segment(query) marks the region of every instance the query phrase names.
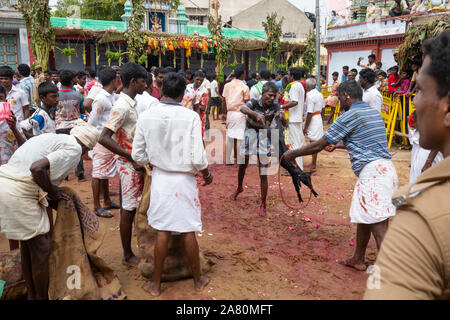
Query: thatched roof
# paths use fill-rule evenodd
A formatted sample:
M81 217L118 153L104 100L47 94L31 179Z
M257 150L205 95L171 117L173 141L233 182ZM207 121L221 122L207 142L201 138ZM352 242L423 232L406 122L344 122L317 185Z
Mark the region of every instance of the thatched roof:
M56 37L59 38L72 37L86 40L91 39L99 41L99 43L115 42L120 41L125 41L124 32L113 28L105 30L83 29L79 27L69 26L71 27L54 27ZM243 51L264 50L267 46L267 42L262 40L250 39L229 39L232 43L234 50ZM210 37L200 36L185 36L176 34L146 31L142 31L142 35L147 38L161 39L162 38L182 38L184 39L189 38L197 40L206 40L211 39ZM281 42L281 50L288 52L302 52L306 49L306 45L304 41L293 39Z

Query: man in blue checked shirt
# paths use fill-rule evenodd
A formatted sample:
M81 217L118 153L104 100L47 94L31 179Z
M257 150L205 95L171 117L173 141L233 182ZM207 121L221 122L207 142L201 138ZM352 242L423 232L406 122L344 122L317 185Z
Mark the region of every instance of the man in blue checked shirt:
M30 113L31 115L36 109L36 103L38 99L37 90L34 79L31 75L31 71L30 67L26 64L20 64L17 69L20 77L20 81L18 85L25 92L27 96L29 101L29 105Z
M366 270L365 253L371 234L373 234L379 250L388 226L388 219L395 215L396 211L391 199L398 186L398 180L395 168L390 160L391 156L388 150L384 122L379 112L372 108L362 101L363 90L356 81L345 81L338 89L338 94L341 105L346 112L338 118L320 140L300 149L292 150L285 154L285 160L292 161L297 157L315 154L324 149L331 152L338 148L347 149L354 173L358 178L354 191L350 212L351 223L357 223L356 245L354 255L350 258L337 261L342 264L362 271Z

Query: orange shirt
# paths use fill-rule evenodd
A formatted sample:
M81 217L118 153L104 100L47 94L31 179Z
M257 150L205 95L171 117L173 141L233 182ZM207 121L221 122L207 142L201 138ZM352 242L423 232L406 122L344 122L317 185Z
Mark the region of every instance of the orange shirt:
M223 97L225 98L228 112L229 111L239 112L241 107L244 106L247 101L250 100L250 91L248 86L244 84L243 80L234 79L229 83L225 85L223 93Z

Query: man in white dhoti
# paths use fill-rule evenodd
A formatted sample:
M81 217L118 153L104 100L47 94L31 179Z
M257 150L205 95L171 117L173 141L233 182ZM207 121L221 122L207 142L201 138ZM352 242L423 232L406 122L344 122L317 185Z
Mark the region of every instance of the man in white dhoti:
M19 147L7 164L0 167L0 184L3 189L0 193L0 232L4 234L7 239L20 241L21 258L23 275L25 280L29 299L48 300L49 274L49 257L51 249L51 232L53 224L52 211L47 209L51 206L56 207L61 197L60 190L57 186L76 168L80 158L86 151L93 148L98 141L99 133L95 128L82 120L77 120L69 135L47 133L32 138Z
M243 81L245 75L244 73L244 65L237 65L234 71L235 79L225 85L223 93L224 101L224 109L227 110L226 126L227 130L226 159L226 164L237 164L238 148L244 139L246 124L246 116L240 112L240 108L245 105L246 102L250 100L250 91L247 85ZM232 149L234 149L234 161L232 162L230 158ZM234 145L234 148L230 147Z
M195 290L201 290L206 286L210 279L201 275L198 245L194 233L202 230L201 213L201 207L195 175L201 171L206 186L212 182L212 175L209 170L202 138L202 126L198 113L181 105L186 87L186 80L178 73L169 73L164 78L162 88L163 97L158 105L154 106L140 115L137 125L132 148L132 157L135 162L143 166L150 164L153 168L150 204L148 211L148 221L150 226L158 231L155 247L155 265L153 281L144 284L143 288L155 297L161 293L160 285L164 262L167 252L169 239L172 232L180 232L193 274Z
M110 197L109 190L109 179L113 179L117 173L116 160L115 155L101 144L97 144L93 150L92 159L92 184L94 208L94 212L98 217L111 218L114 216L109 209L120 209L120 206L113 202ZM102 86L94 99L88 123L96 127L100 134L108 120L115 101L114 93L118 84L115 70L107 66L99 72L99 79ZM100 200L100 190L102 190L104 207L101 207Z
M281 107L289 110L289 135L290 147L292 150L302 148L305 144L305 139L302 126L303 120L303 116L305 97L305 91L303 86L300 81L304 76L304 70L301 68L292 68L289 72L289 81L293 83L289 92L289 102ZM297 158L296 161L298 166L303 170L303 163L302 158Z
M393 194L398 187L398 180L395 168L390 160L391 156L387 147L387 140L384 122L379 112L362 101L362 89L356 81L345 81L338 89L339 99L343 108L346 112L337 119L321 139L301 149L288 151L285 155L286 160L291 161L297 157L317 153L325 149L330 152L337 148L347 149L349 153L353 171L358 178L354 191L350 212L351 223L357 223L356 246L353 258L339 260L338 262L362 271L366 270L365 253L371 234L373 234L379 251L388 227L388 219L396 214L396 209L391 200Z
M314 78L306 79L306 88L307 92L305 105L307 114L305 122L305 126L303 132L306 138L308 138L311 142L315 142L322 138L323 134L322 110L325 106L323 95L316 88L316 81ZM311 172L317 168L317 159L318 153L312 155L312 162L310 170Z

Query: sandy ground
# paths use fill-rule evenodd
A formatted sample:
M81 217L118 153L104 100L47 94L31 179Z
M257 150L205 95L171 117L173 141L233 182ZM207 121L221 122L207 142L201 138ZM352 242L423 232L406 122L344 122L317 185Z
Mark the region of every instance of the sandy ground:
M193 283L191 279L162 284L162 296L154 298L140 288L145 281L135 269L128 270L121 262L122 254L119 230L119 210L113 210L115 218L101 220L107 227L107 233L99 253L116 272L129 299L333 299L361 299L365 291L367 274L339 265L335 260L350 256L354 248L349 243L355 240L355 226L349 223L348 211L356 178L351 168L347 153L337 151L331 154L324 152L319 155L318 170L312 180L319 197L312 200L305 210L290 210L281 202L277 175L269 176L268 218L258 218L259 198L259 179L255 165L249 166L244 183L245 189L237 202L229 199L236 187L238 167L212 164L210 168L214 176L214 182L206 187L200 187L204 232L196 234L201 249L215 264L208 275L212 280L203 292L197 294L193 289ZM392 148L391 152L401 185L408 183L410 152ZM73 173L65 184L78 191L81 198L92 209L92 194L90 181L78 182ZM287 201L293 205L298 204L293 186L289 177L282 177L281 182ZM373 264L376 257L376 246L372 237L365 258ZM110 182L114 200L118 202L118 178ZM8 251L8 242L0 234L0 251ZM86 177L90 179L91 161L85 161ZM222 122L216 121L210 127L223 129ZM303 159L308 169L310 156ZM133 236L133 247L137 239Z

